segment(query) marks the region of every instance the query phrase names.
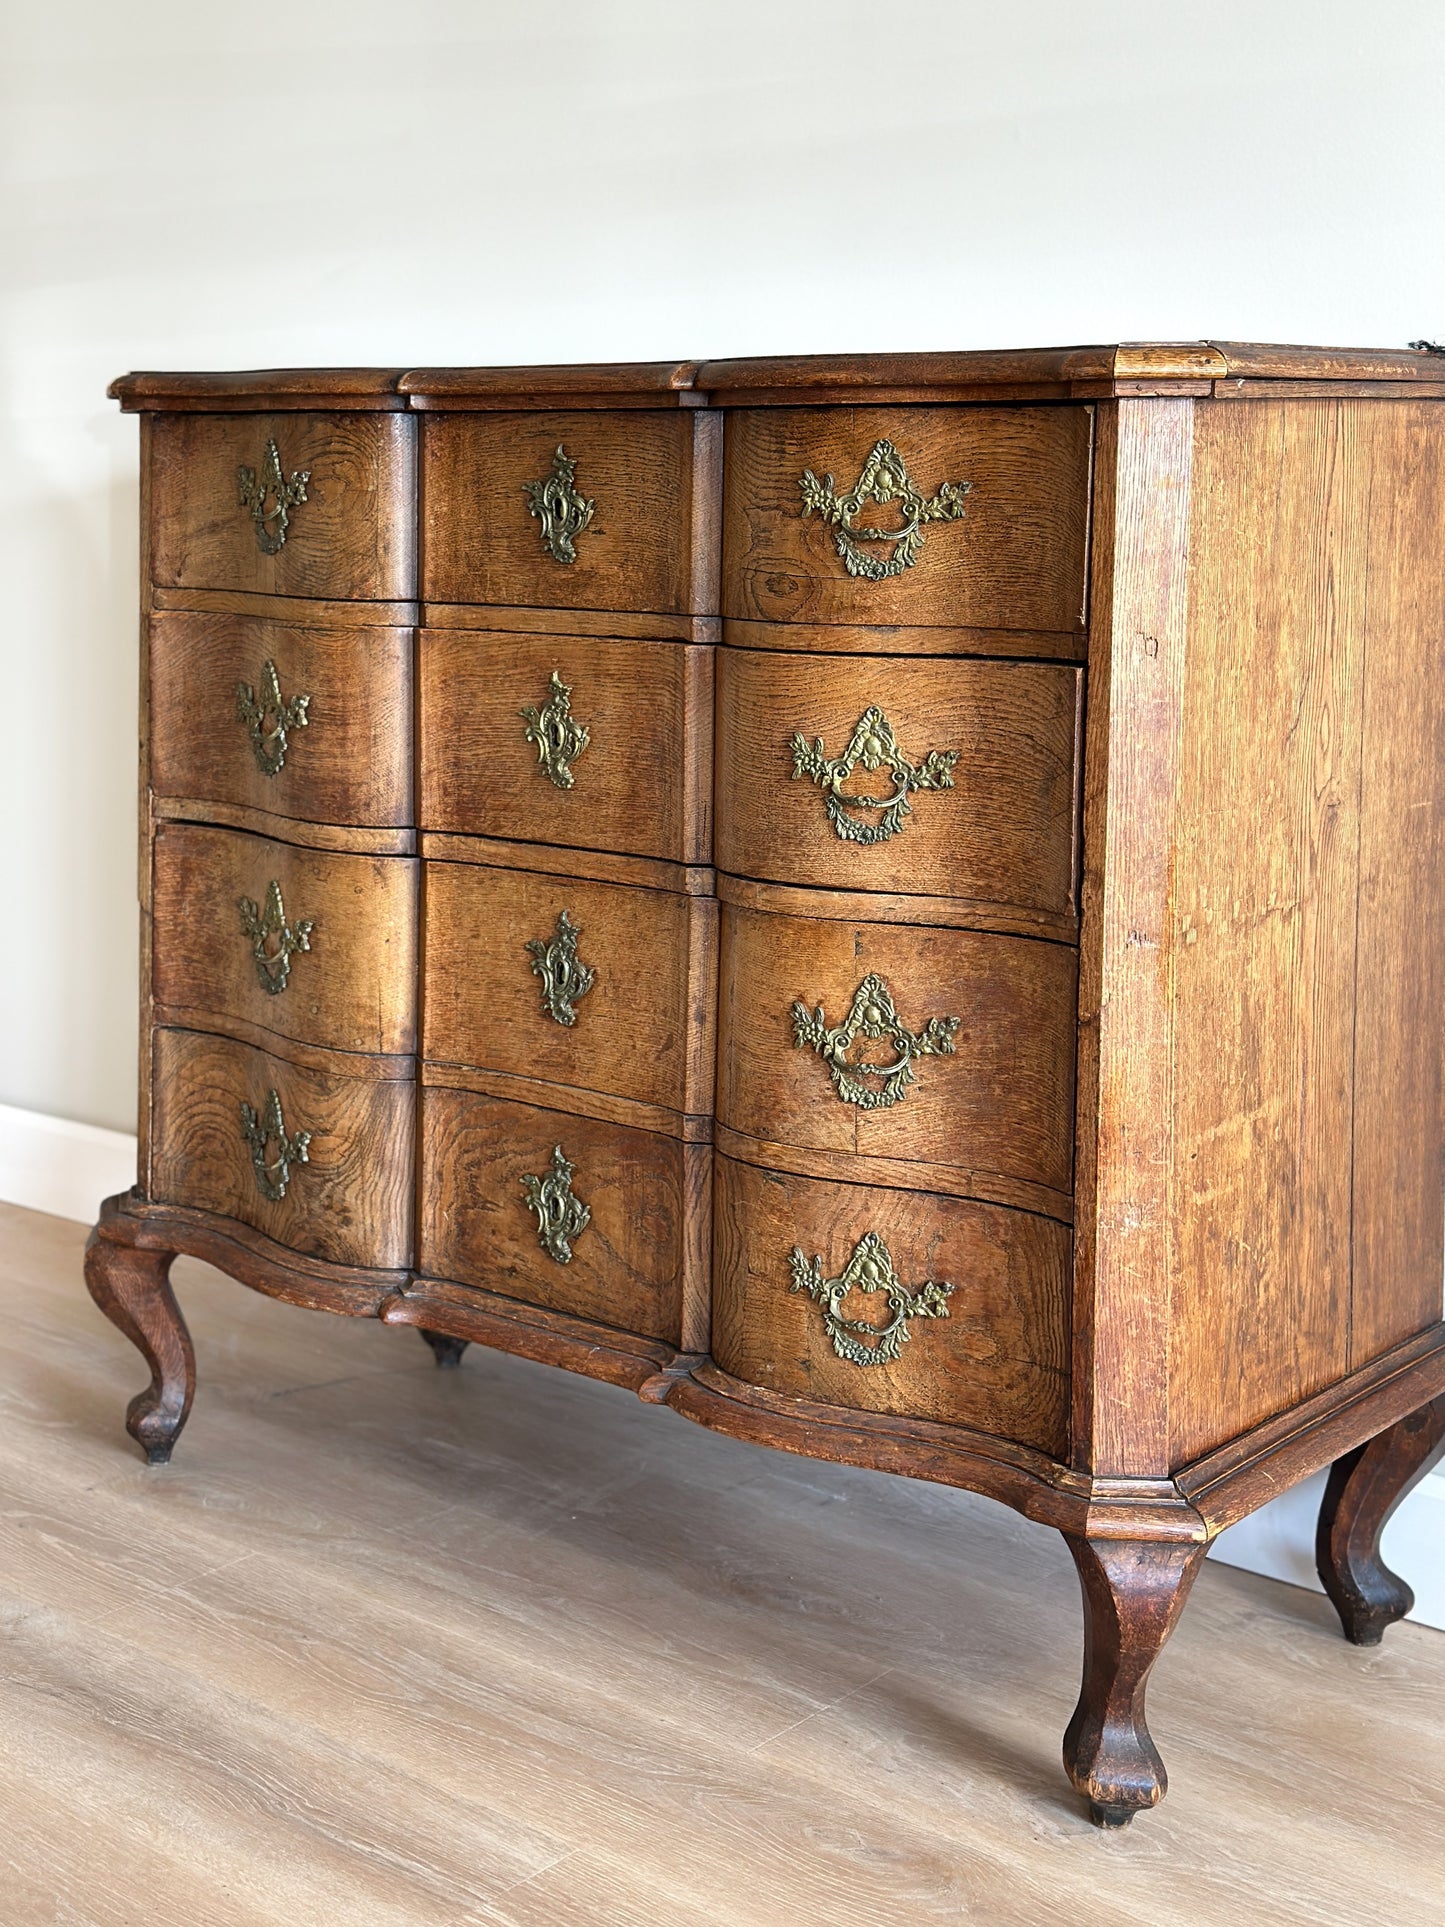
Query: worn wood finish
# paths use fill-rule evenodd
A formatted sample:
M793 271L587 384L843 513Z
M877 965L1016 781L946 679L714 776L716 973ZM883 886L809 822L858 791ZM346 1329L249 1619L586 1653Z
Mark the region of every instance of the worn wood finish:
M832 410L760 409L730 414L724 507L724 616L815 623L908 625L1073 631L1083 626L1091 421L1088 409L888 409L847 406ZM893 441L915 486L928 498L945 482L972 483L962 521L925 525L925 546L912 566L893 578L875 581L849 575L820 516L803 516L799 484L804 471L833 476L840 494L853 487L876 441ZM901 527L897 506L868 506L858 523L881 528Z
M169 1282L172 1252L138 1249L116 1239L102 1223L89 1234L83 1272L92 1299L118 1329L140 1350L151 1371L151 1384L131 1399L126 1412L126 1428L152 1466L167 1463L193 1403L196 1375L194 1349Z
M1406 1616L1415 1604L1409 1585L1382 1562L1379 1543L1389 1518L1412 1488L1445 1456L1445 1400L1442 1396L1334 1462L1321 1505L1316 1544L1316 1562L1320 1580L1340 1616L1345 1635L1353 1643L1367 1647L1379 1644L1387 1627Z
M644 409L614 414L603 410L429 414L423 424L424 596L428 601L715 615L719 606L715 500L721 460L721 420L705 412ZM577 537L575 562L563 563L548 553L525 497L524 484L547 478L559 445L576 464L575 488L597 506L592 524Z
M858 1411L908 1415L955 1424L1056 1453L1066 1438L1069 1233L1050 1220L992 1206L907 1192L834 1185L775 1173L717 1158L712 1356L732 1376L768 1390ZM837 1277L869 1231L885 1240L900 1280L912 1290L928 1279L953 1285L945 1317L916 1318L897 1361L860 1366L835 1354L819 1303L790 1285L789 1254L796 1245L809 1261L818 1254L826 1277ZM882 1327L890 1317L882 1295L853 1291L843 1314Z
M589 847L696 865L711 860L713 650L663 642L612 641L583 637L522 638L515 635L427 629L419 637L419 817L424 828L562 846ZM523 710L543 711L553 699L553 676L569 688L570 716L590 732L587 746L570 766L572 787L560 787L543 768Z
M300 1067L281 1056L223 1038L162 1028L154 1033L152 1191L158 1202L182 1205L249 1224L293 1251L339 1264L382 1268L406 1266L411 1258L413 1089L409 1081L352 1075L353 1059L337 1053L332 1071ZM270 1200L261 1190L243 1130L242 1103L247 1102L260 1118L272 1088L279 1094L287 1132L311 1132L307 1161L292 1163L284 1198ZM278 1153L274 1140L267 1144L268 1159Z
M706 1224L711 1148L525 1105L498 1101L432 1085L423 1092L418 1269L441 1279L483 1286L508 1297L682 1347L707 1302ZM537 1217L528 1207L523 1177L547 1177L557 1144L576 1169L570 1190L590 1209L591 1220L572 1241L570 1261L560 1263L540 1244Z
M556 1111L702 1143L712 1142L716 1128L712 1113L687 1113L665 1106L644 1104L638 1100L514 1073L493 1071L454 1063L430 1064L423 1060L417 1067L421 1084L438 1083L488 1096L536 1104Z
M916 896L866 890L828 890L804 886L792 886L723 874L716 877L716 892L721 902L770 914L787 914L831 921L921 925L1046 938L1076 947L1079 934L1077 916L980 903L966 898Z
M590 636L606 640L668 641L715 644L722 639L723 624L717 615L672 615L662 612L509 607L504 605L469 605L433 601L422 604L422 619L427 626L448 629L468 629L531 635Z
M1056 665L917 661L724 651L719 661L717 712L717 867L747 877L826 888L966 898L979 905L1069 914L1075 910L1076 740L1081 716L1082 680L1078 670ZM956 752L951 788L913 791L909 814L896 834L868 845L842 839L826 813L824 790L808 775L794 776L793 735L823 744L826 757L842 758L861 719L873 706L883 710L904 756L918 767L932 750ZM870 773L860 763L843 785L843 795L891 799L896 785L886 766ZM878 813L864 810L858 820L876 825Z
M358 411L339 414L160 414L155 417L152 446L152 568L156 585L173 588L225 589L333 599L394 600L416 595L415 525L410 506L414 492L415 425L402 414ZM307 470L306 500L292 509L283 545L270 555L261 549L251 514L239 501L237 468L249 467L260 477L268 440L275 440L284 476Z
M516 843L494 838L427 832L421 838L422 856L435 861L485 865L491 867L702 896L716 895L717 878L711 867L685 865L664 860L532 843Z
M417 904L418 864L404 859L321 854L219 828L162 824L155 838L155 937L153 989L158 1022L255 1038L255 1031L324 1048L363 1053L413 1053L416 1047ZM306 949L293 952L283 981L278 957L282 941L273 933L259 938L267 963L258 965L240 906L243 900L264 920L270 884L278 883L285 917L293 936L307 922Z
M982 627L906 626L879 624L729 619L722 624L722 639L732 648L874 656L1010 658L1083 661L1087 652L1084 630L1049 631Z
M150 778L157 796L202 800L318 824L394 827L412 822L411 629L356 625L344 630L230 614L169 612L152 615L149 622ZM284 700L307 694L307 725L290 731L285 760L275 775L266 774L255 755L247 724L238 712L238 685L260 692L265 662L274 661Z
M711 1112L713 1100L716 904L707 898L459 864L426 864L426 931L423 969L424 1055L432 1063L453 1063L600 1091L681 1112ZM577 962L595 972L593 984L572 1006L575 1021L569 1026L548 1013L527 941L553 942L564 911L577 931Z
M953 930L806 920L729 908L723 914L720 963L718 1118L735 1131L805 1147L928 1165L952 1164L1068 1193L1071 1185L1076 957L1063 946ZM873 1108L840 1097L823 1053L796 1040L795 1004L810 1017L821 1007L826 1027L844 1026L864 980L879 976L894 1000L898 1021L918 1039L931 1019L958 1019L950 1053L912 1057L913 1080L897 1103ZM860 1036L846 1053L846 1063L898 1064L900 1051L886 1036L872 1042ZM875 1100L886 1093L886 1080L865 1075L854 1080Z

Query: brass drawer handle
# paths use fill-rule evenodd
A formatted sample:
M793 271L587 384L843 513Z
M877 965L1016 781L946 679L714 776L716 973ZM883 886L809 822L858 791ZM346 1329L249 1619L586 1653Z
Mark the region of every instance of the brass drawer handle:
M550 1172L542 1177L524 1175L521 1181L528 1208L537 1214L539 1245L558 1264L568 1264L572 1257L572 1243L590 1223L591 1209L571 1192L571 1183L575 1170L558 1144L553 1152Z
M574 485L576 459L567 457L562 445L557 446L549 474L540 480L523 483L523 490L530 512L539 521L542 544L554 560L563 564L572 564L577 560L575 540L590 525L595 509L595 500L583 497Z
M556 932L550 940L538 939L526 940L525 949L532 958L531 969L541 980L541 994L544 1013L563 1026L570 1027L576 1023L575 1004L594 986L596 971L579 962L576 946L581 933L564 908L558 916Z
M931 1017L920 1034L912 1032L900 1022L889 987L881 977L870 973L857 988L846 1020L836 1027L829 1028L821 1005L812 1014L802 1001L794 1001L792 1016L795 1048L812 1047L828 1066L838 1098L868 1110L890 1108L904 1098L914 1080L913 1061L916 1057L954 1054L954 1038L962 1020L956 1017ZM878 1064L849 1058L859 1038L872 1042L888 1040L896 1055L891 1062Z
M791 1291L806 1291L823 1309L823 1321L838 1358L863 1368L895 1362L910 1335L908 1320L915 1317L947 1318L947 1298L955 1288L950 1284L930 1280L911 1290L899 1281L887 1245L877 1233L869 1231L860 1240L838 1278L824 1278L821 1257L815 1255L810 1264L800 1247L794 1246L790 1257ZM885 1292L892 1317L884 1326L844 1316L841 1305L854 1288L865 1294Z
M310 695L304 694L283 700L276 663L268 658L262 668L259 694L249 683L237 682L237 718L246 725L257 764L266 776L273 777L283 768L289 744L289 731L309 726Z
M260 987L269 995L280 995L287 987L293 954L310 951L310 938L315 926L315 919L301 919L293 927L287 919L279 883L274 879L268 883L262 908L246 896L239 899L242 934L251 940L253 958Z
M268 555L278 552L286 542L291 510L307 501L306 486L310 478L310 470L293 471L288 482L284 477L276 440L268 438L259 474L249 466L238 466L237 479L240 506L250 513L259 548ZM273 496L275 506L268 508L267 503Z
M570 766L590 743L590 730L571 717L570 704L571 685L564 684L555 669L551 674L549 700L542 708L526 706L519 713L526 724L525 739L536 747L539 767L557 788L568 790L574 787L575 777Z
M957 750L931 750L920 765L915 765L900 750L891 724L881 708L872 706L861 716L841 757L828 758L821 737L810 745L799 731L792 735L793 777L809 776L823 791L827 816L839 838L864 845L882 842L900 831L911 813L910 794L915 791L952 789ZM842 785L860 764L869 773L885 767L895 782L895 793L889 798L843 794ZM851 812L861 809L882 811L877 823L866 823Z
M854 486L842 495L836 493L832 474L825 475L821 483L810 468L800 478L803 518L815 513L834 530L834 545L849 575L875 581L897 576L913 565L924 543L923 524L959 520L964 514L964 498L973 486L968 482L943 482L935 495L926 499L908 476L905 464L892 442L884 438L875 443ZM868 501L881 506L897 501L906 520L900 529L885 529L855 526L854 518ZM859 543L893 543L893 551L885 558L868 552Z
M243 1100L240 1105L243 1138L249 1147L257 1186L267 1199L278 1202L286 1195L292 1163L308 1163L312 1133L305 1131L287 1135L279 1095L273 1086L259 1117L255 1109ZM275 1159L267 1159L267 1144L274 1139L277 1147Z

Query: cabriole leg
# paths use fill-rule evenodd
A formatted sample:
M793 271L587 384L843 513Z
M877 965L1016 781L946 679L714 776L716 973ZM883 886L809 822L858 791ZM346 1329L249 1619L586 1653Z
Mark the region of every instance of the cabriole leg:
M191 1340L168 1280L174 1252L141 1248L106 1237L98 1229L92 1232L85 1253L85 1279L92 1297L103 1312L139 1349L151 1368L151 1385L129 1402L126 1427L152 1465L166 1463L189 1414L195 1387L195 1361Z
M1140 1810L1156 1806L1167 1788L1166 1772L1145 1720L1145 1691L1151 1668L1173 1629L1208 1548L1201 1544L1128 1540L1095 1540L1064 1534L1080 1575L1084 1612L1084 1664L1080 1699L1064 1736L1064 1764L1072 1784L1088 1801L1092 1820L1102 1827L1122 1827Z
M1442 1396L1333 1463L1322 1503L1316 1538L1316 1564L1322 1584L1340 1617L1346 1638L1365 1647L1379 1644L1387 1627L1407 1615L1414 1605L1413 1591L1380 1558L1380 1542L1386 1522L1403 1499L1445 1453L1445 1400Z
M463 1354L467 1348L469 1341L421 1327L417 1327L420 1337L424 1339L433 1352L437 1366L444 1369L453 1369L459 1366Z

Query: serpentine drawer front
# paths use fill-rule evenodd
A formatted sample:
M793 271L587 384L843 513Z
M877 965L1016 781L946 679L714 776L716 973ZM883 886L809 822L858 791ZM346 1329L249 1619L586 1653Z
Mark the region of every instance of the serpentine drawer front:
M1377 1556L1384 1517L1445 1446L1445 1105L1437 1027L1444 995L1445 759L1445 367L1436 355L1203 345L522 369L343 370L127 377L114 392L143 418L142 1079L138 1187L105 1205L86 1260L92 1292L153 1368L126 1422L151 1459L167 1458L190 1409L194 1364L166 1272L186 1251L281 1299L418 1328L444 1364L478 1341L601 1378L736 1438L983 1491L1065 1534L1086 1599L1085 1667L1064 1764L1098 1823L1119 1826L1164 1791L1143 1685L1216 1533L1332 1461L1317 1556L1350 1637L1369 1644L1409 1601Z

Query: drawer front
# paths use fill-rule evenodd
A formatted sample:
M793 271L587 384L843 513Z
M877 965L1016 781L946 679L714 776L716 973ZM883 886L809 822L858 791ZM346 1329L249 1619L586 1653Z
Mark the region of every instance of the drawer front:
M825 623L935 625L1078 632L1084 617L1091 416L1084 407L987 408L937 406L730 410L724 490L723 614L736 618ZM858 530L896 533L858 538Z
M1047 1218L992 1205L787 1176L717 1156L712 1355L725 1372L770 1391L848 1408L950 1423L1061 1455L1067 1438L1070 1232Z
M717 534L695 493L705 489L718 433L715 416L702 423L697 410L626 409L512 413L426 414L423 425L424 596L433 602L685 614L716 614L716 568L708 558Z
M640 855L691 864L711 862L713 651L710 647L565 637L538 638L461 630L429 629L419 641L421 823L429 829Z
M728 906L722 917L718 1115L723 1125L762 1141L959 1169L985 1179L1013 1180L1067 1194L1071 1189L1077 958L1065 945L952 929L860 924L757 913ZM931 1173L924 1167L917 1180L928 1189Z
M694 1114L711 1112L713 1087L716 902L711 898L456 863L427 862L424 949L424 1055L428 1060L558 1084Z
M418 864L411 859L318 853L225 829L173 824L158 827L154 848L152 991L164 1021L244 1035L255 1029L316 1047L363 1053L414 1052Z
M1083 675L1070 666L963 660L831 657L726 649L720 653L717 684L716 845L718 868L745 877L827 888L954 897L987 906L1067 916L1075 912L1076 767Z
M153 418L150 479L152 576L160 587L260 592L327 599L408 600L416 596L414 423L403 413L362 413L172 414Z
M349 1075L300 1067L279 1056L222 1037L162 1028L153 1032L152 1198L240 1220L304 1256L355 1266L395 1270L409 1265L412 1245L414 1092L412 1081Z
M394 627L310 628L236 615L161 613L149 618L150 780L156 795L248 808L304 822L386 828L411 825L411 629Z
M447 1088L430 1087L423 1094L419 1269L426 1275L472 1285L621 1330L679 1343L685 1290L706 1274L710 1147Z

